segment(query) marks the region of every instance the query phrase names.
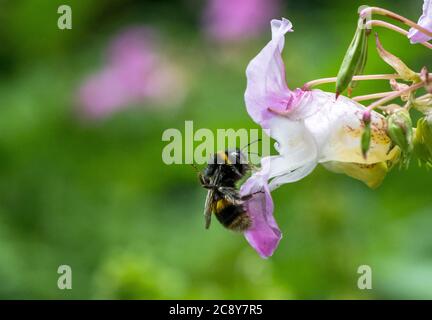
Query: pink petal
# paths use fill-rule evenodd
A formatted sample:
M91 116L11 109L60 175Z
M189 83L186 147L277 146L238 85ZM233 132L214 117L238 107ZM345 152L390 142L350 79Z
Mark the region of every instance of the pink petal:
M84 82L79 91L79 102L82 107L82 112L87 116L94 118L101 118L119 109L128 102L130 98L128 88L122 84L119 80L118 70L115 68L107 68L93 75Z
M272 118L274 114L268 111L269 107L279 112L287 111L291 108L298 96L302 94L302 91L292 92L287 86L285 78L285 67L281 55L284 45L284 37L285 33L293 31L291 22L283 17L282 20L271 20L272 39L249 64L246 71L247 81L247 86L245 94L245 101L248 113L255 122L265 127L268 119Z
M242 186L240 191L241 195L248 195L253 194L252 198L245 203L245 207L252 220L252 227L244 233L245 237L249 243L258 253L263 258L267 258L271 256L277 247L282 237L281 232L273 216L273 211L274 207L269 188L267 184L266 169L264 163L263 169L250 177Z
M106 117L131 105L139 104L150 106L155 103L160 107L170 107L179 106L183 99L185 94L184 80L180 70L163 55L154 31L144 26L137 26L127 28L114 37L107 51L107 62L102 69L89 76L80 86L77 99L81 114L91 119L97 119Z
M208 35L213 39L220 42L236 41L246 39L258 35L266 28L268 21L274 17L278 10L280 2L279 0L208 0L204 13L203 18L204 27Z
M432 0L424 0L423 9L423 13L418 22L419 25L426 29L430 31L432 31ZM429 37L417 29L411 28L408 34L408 37L411 41L411 43L419 43L428 41L432 39L431 37Z
M159 50L158 43L159 38L156 31L146 26L136 25L138 26L129 26L119 32L112 40L107 50L107 55L108 63L114 65L121 65L127 63L129 63L133 65L150 67L157 62L157 54Z

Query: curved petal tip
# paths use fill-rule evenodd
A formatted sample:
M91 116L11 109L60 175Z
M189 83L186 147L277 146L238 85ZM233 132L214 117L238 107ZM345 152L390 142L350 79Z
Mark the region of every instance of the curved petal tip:
M245 204L247 211L252 220L252 227L244 233L246 239L262 258L268 258L273 254L283 236L273 216L273 202L271 197L269 188L261 175L257 174L249 178L242 187L241 192L243 194L252 194L252 196Z
M263 230L266 228L257 228L256 230L252 229L246 232L245 233L245 238L254 249L262 258L266 259L273 255L274 252L278 246L282 236L281 232L278 230Z
M291 32L293 31L292 26L292 24L288 19L284 18L280 19L282 20L275 19L271 20L271 26L272 34L275 35L275 32L279 31L280 33L284 34L287 32Z

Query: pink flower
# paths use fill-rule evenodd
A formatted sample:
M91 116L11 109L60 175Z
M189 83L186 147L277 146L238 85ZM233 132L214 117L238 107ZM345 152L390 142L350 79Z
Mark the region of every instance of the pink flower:
M175 66L167 62L161 53L155 36L152 31L144 27L134 27L121 32L112 42L108 50L107 62L103 69L88 77L79 89L78 98L80 107L83 114L91 118L102 118L131 105L143 103L152 103L161 106L169 106L178 105L182 100L185 90L180 72Z
M269 20L274 17L278 10L279 6L279 0L208 0L207 6L204 12L204 22L206 30L209 36L217 41L223 42L228 41L235 41L253 37L259 35L266 27Z
M362 118L366 108L358 103L342 95L335 101L335 94L319 90L305 91L300 89L290 90L285 81L285 69L281 54L284 47L284 35L292 30L292 23L286 19L271 21L272 39L249 64L246 71L247 81L245 100L247 111L254 121L262 126L270 136L277 141L275 147L279 154L263 158L261 162L261 169L250 177L241 189L242 195L253 194L252 199L246 204L253 221L253 227L245 233L246 238L254 249L263 257L268 257L274 252L282 235L273 217L273 205L270 192L283 184L295 182L310 174L318 164L322 164L331 171L343 173L362 181L372 188L378 186L388 171L387 162L394 159L398 153L397 147L392 149L392 144L386 133L384 117L376 112L371 112L372 139L367 159L363 157L360 146L360 138L363 128Z
M266 258L272 255L274 251L277 247L282 236L281 232L273 216L273 203L267 181L268 178L266 174L269 162L268 159L264 157L261 170L255 174L253 179L248 179L242 186L239 193L243 196L248 195L252 195L252 198L245 203L245 208L252 221L252 225L250 229L245 232L245 237L252 247L259 253L261 257Z
M423 12L422 16L418 19L418 24L424 28L430 31L432 31L432 0L424 0L423 8ZM411 28L409 32L408 37L411 41L411 43L419 43L428 41L432 39L431 37L429 37L417 29Z

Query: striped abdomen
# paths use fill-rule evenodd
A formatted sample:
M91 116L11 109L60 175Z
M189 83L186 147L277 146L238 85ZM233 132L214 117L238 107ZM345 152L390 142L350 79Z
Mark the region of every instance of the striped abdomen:
M216 207L215 214L218 220L222 225L231 230L235 231L242 232L248 229L251 225L251 220L245 211L241 204L234 204L225 200L226 199L222 199L217 201Z

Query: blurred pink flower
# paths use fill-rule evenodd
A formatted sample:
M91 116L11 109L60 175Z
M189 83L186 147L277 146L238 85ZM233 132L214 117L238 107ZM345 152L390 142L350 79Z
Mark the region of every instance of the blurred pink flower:
M106 117L114 112L134 104L155 104L162 107L178 106L183 99L185 92L182 75L178 68L166 60L162 54L155 36L152 31L144 27L134 27L125 30L115 37L109 47L106 65L99 71L85 79L79 90L78 95L80 110L85 116L96 119Z
M210 37L218 41L235 41L250 38L258 35L267 28L268 22L278 14L280 0L208 0L204 13L204 23L206 31Z

